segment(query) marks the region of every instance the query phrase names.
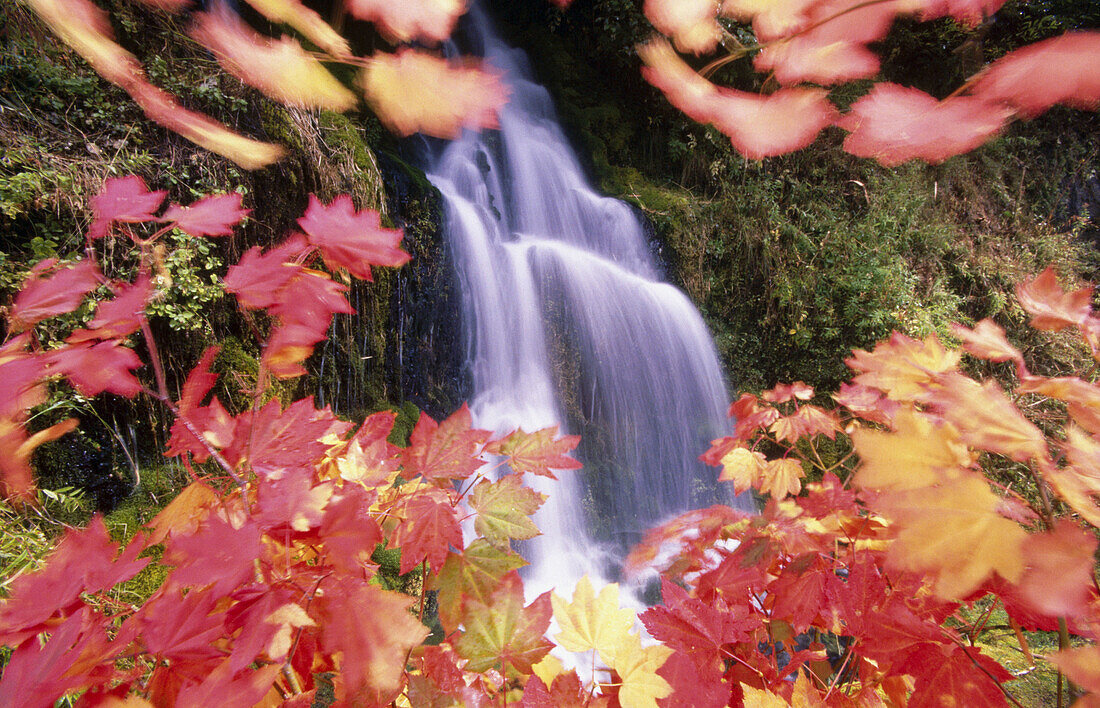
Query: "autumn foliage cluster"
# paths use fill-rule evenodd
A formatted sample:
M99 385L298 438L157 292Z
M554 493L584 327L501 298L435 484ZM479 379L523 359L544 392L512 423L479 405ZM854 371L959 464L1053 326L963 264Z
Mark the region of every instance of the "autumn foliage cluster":
M829 98L829 87L876 76L881 64L869 45L886 37L897 17L928 21L947 16L972 29L996 12L1007 0L669 0L645 0L644 13L659 34L639 48L645 78L691 119L716 126L742 154L754 159L791 152L809 145L824 128L834 125L848 132L843 149L889 166L917 158L934 163L975 148L998 134L1011 119L1031 119L1057 104L1090 110L1100 104L1100 32L1075 32L1027 46L996 60L942 101L916 89L881 81L842 113ZM255 32L221 2L192 15L190 35L216 55L227 72L287 105L345 111L364 101L394 131L405 136L418 131L441 137L455 137L463 127L493 127L508 95L495 70L474 59L448 60L429 48L447 38L466 7L464 0L421 0L406 2L344 0L342 13L372 23L393 44L418 43L358 58L333 26L299 0L245 0L271 23L286 25L316 48L314 52L289 35L276 40ZM186 108L147 79L138 60L116 43L106 14L89 0L26 0L49 26L106 78L128 92L152 120L250 169L269 164L283 155L281 146L251 139ZM705 77L721 65L750 57L754 70L762 74L770 92L759 94L716 85ZM357 66L354 90L337 80L325 64ZM188 11L191 0L139 0L171 14ZM720 49L724 54L697 72L676 51L707 56ZM570 0L554 0L563 8Z
M350 311L343 286L318 267L370 279L372 266L402 265L401 235L343 197L327 205L313 198L294 235L267 250L251 249L224 275L224 288L268 327L253 405L234 414L212 392L217 349L207 350L176 399L169 395L147 317L158 239L173 228L213 239L229 234L246 213L237 194L214 195L182 207L132 177L109 180L95 199L84 261L36 265L12 307L0 365L3 480L8 497L31 499L30 455L36 446L71 429L70 420L29 436L24 424L50 381L63 379L84 395L143 393L163 402L176 417L166 455L182 457L194 481L142 531L119 547L99 519L67 534L41 570L18 577L0 608L0 642L14 649L0 682L0 703L44 707L64 696L79 696L80 705L309 705L323 684L347 705L702 706L748 705L939 706L946 696L964 705L1005 705L1013 676L971 643L976 626L957 612L979 600L1005 609L1026 653L1022 630L1060 631L1064 649L1046 658L1084 689L1100 691L1100 647L1070 648L1070 635L1095 641L1100 621L1093 557L1100 518L1100 387L1081 378L1036 376L993 321L954 329L962 350L899 335L849 359L854 376L824 409L806 384L783 385L732 404L733 431L703 455L737 491L756 490L768 500L758 516L720 506L691 511L652 530L626 561L627 575L659 576L663 603L639 614L621 607L618 586L578 582L571 599L551 592L527 599L519 570L525 563L511 543L539 534L531 518L546 498L523 483L526 475L568 474L580 466L569 454L579 440L550 429L496 437L474 427L466 407L439 423L422 414L405 449L389 442L395 415L378 412L356 426L303 398L285 407L265 394L269 377L295 377L336 313ZM1018 289L1019 300L1039 330L1074 329L1100 361L1100 320L1091 310L1091 287L1064 293L1050 269ZM102 239L133 243L140 269L132 283L107 280L92 260ZM88 297L98 300L94 318L55 348L43 349L35 330L75 310ZM967 377L959 368L964 352L1012 370L1012 391ZM166 579L151 597L134 606L122 590L151 563L164 567ZM399 550L399 573L418 581L399 593L379 573L378 552ZM982 471L999 458L1029 481L1014 489L991 481ZM848 455L826 465L819 443L847 442ZM1045 411L1040 429L1020 411ZM803 485L803 477L816 466L822 480Z

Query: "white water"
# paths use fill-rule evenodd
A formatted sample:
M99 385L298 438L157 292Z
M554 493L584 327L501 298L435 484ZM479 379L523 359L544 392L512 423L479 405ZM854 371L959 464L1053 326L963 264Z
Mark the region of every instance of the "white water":
M728 398L714 346L698 311L682 292L661 280L640 218L625 203L599 195L589 183L558 123L548 92L533 81L524 54L498 40L486 18L474 7L466 21L469 38L492 65L503 72L511 97L500 118L500 130L466 134L437 151L427 172L446 202L445 233L459 279L472 394L470 405L476 425L503 434L520 427L530 432L553 424L584 436L580 456L587 469L559 474L560 481L527 478L550 497L535 519L544 534L525 546L524 554L532 564L525 584L531 589L568 588L582 575L616 581L619 562L644 531L677 512L729 499L714 483L717 471L697 461L711 439L726 433ZM747 497L733 502L749 510Z

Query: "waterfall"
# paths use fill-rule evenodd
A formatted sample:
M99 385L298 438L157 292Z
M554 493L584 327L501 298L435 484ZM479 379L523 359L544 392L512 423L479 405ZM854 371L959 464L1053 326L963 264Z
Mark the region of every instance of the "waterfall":
M477 52L502 73L511 93L497 131L471 132L438 148L429 160L428 177L441 193L445 206L445 235L460 284L474 424L504 435L519 426L530 432L553 424L584 437L578 455L586 469L560 475L560 481L527 478L550 498L535 518L543 534L523 548L532 565L526 583L536 588L568 587L583 574L616 581L620 560L646 530L678 512L724 500L749 510L751 499L736 499L715 484L716 470L697 461L711 439L726 434L728 397L712 340L696 308L681 291L662 280L640 217L626 204L595 192L560 127L548 92L534 81L524 53L502 43L479 8L472 8L464 27Z

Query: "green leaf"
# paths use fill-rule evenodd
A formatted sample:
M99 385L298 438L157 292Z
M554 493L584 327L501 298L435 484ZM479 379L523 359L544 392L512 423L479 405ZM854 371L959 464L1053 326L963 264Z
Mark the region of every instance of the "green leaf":
M467 547L462 554L449 553L442 567L431 583L431 588L438 591L438 615L443 626L449 631L455 630L462 623L466 600L473 600L488 604L492 593L507 574L527 564L523 558L508 549L497 548L483 539L477 539Z
M506 544L509 539L529 539L541 533L530 518L546 499L545 495L523 486L519 475L508 475L495 482L484 480L475 487L469 501L470 505L478 514L475 523L475 531L495 545Z
M543 658L554 645L544 637L552 613L549 592L543 593L525 608L522 582L516 572L507 574L486 603L470 600L465 621L465 631L454 645L459 655L468 660L465 670L473 672L482 672L499 665L507 675L509 666L521 674L532 674L532 666Z

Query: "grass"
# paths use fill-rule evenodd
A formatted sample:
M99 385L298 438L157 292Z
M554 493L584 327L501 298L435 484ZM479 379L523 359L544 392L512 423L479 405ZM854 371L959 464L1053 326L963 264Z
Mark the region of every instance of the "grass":
M959 610L957 614L963 619L965 625L981 627L971 635L973 645L999 663L1016 678L1003 687L1020 704L1028 708L1044 708L1057 705L1058 672L1044 659L1059 650L1058 636L1057 632L1023 631L1022 635L1034 663L1028 658L1004 609L999 604L990 611L991 598L987 597ZM1068 690L1068 685L1063 681L1063 705L1072 705ZM1073 645L1085 644L1083 639L1073 638Z

